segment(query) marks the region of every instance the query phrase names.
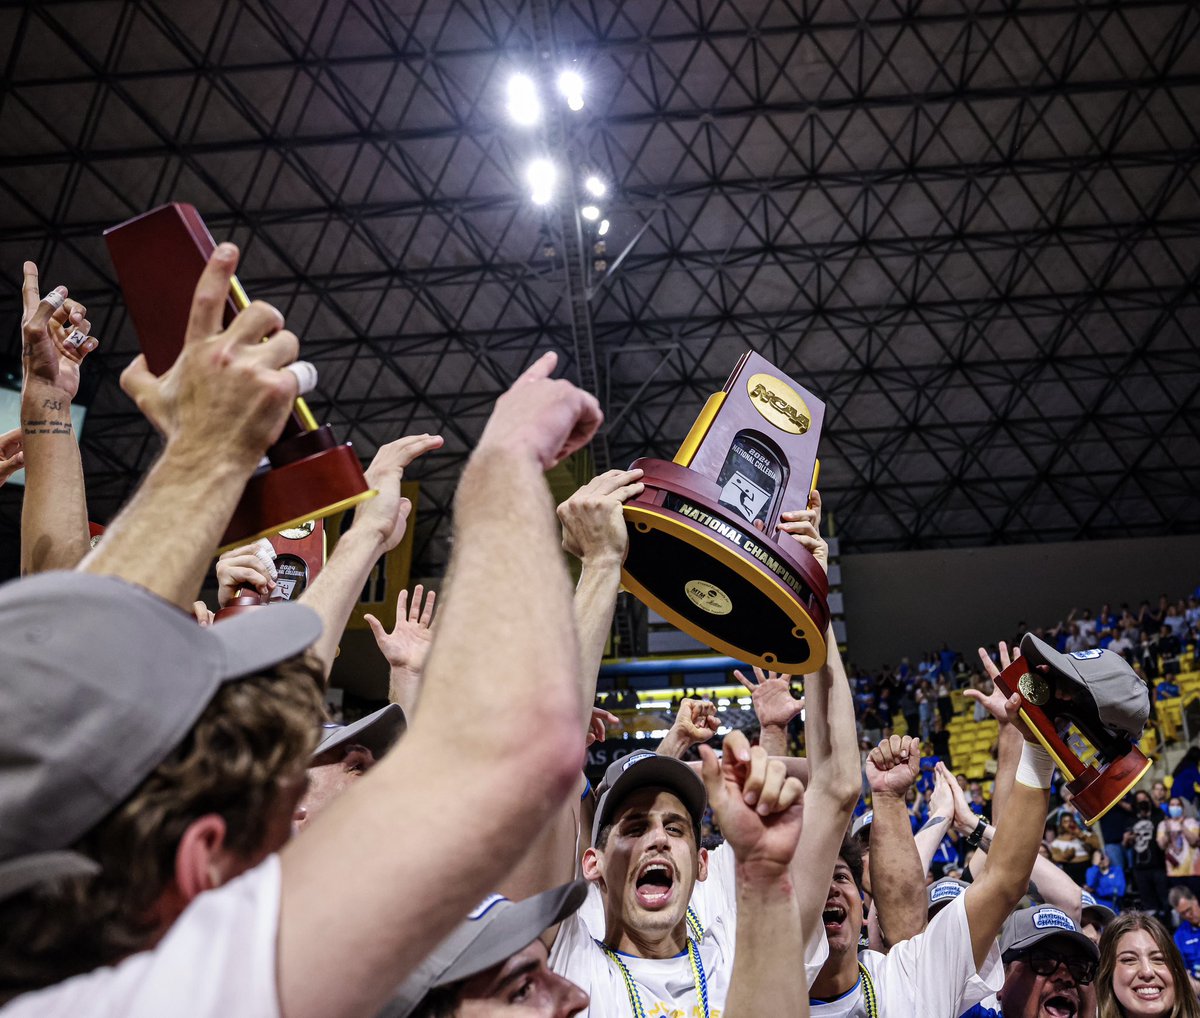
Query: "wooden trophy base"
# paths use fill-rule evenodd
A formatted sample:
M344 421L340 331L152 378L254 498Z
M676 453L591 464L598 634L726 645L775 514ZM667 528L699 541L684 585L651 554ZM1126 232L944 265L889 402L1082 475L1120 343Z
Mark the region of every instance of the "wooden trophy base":
M1067 788L1072 793L1074 806L1087 825L1091 826L1123 798L1149 769L1151 762L1136 745L1129 744L1127 750L1097 767L1080 761L1058 732L1054 717L1047 715L1044 705L1053 702L1050 684L1033 670L1028 660L1020 655L996 677L995 684L1007 698L1017 694L1020 698L1019 715L1053 759L1064 778L1068 779ZM1081 727L1082 734L1091 738ZM1063 712L1064 719L1071 716Z
M793 675L811 672L824 663L827 651L825 637L829 622L828 583L824 570L808 551L788 537L781 541L748 525L745 520L719 503L720 489L714 480L673 462L652 459L638 459L630 469L643 469L644 492L623 506L630 544L622 570L622 585L675 626L719 652L760 667Z
M1152 761L1144 755L1136 745L1128 753L1110 762L1098 770L1090 765L1081 776L1068 783L1067 788L1071 792L1073 804L1089 827L1109 811L1136 785L1151 766Z
M272 466L257 473L249 480L222 539L221 552L299 525L309 520L328 517L376 496L377 490L367 487L361 464L349 444L337 445L327 425L289 440L292 444L307 441L315 448L311 454L289 461L278 460L272 455Z

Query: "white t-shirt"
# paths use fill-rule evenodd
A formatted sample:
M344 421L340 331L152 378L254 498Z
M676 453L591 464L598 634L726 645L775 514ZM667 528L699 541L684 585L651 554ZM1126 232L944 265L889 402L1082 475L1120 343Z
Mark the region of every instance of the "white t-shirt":
M632 1018L630 1003L622 973L595 941L604 935L603 901L597 885L593 884L581 909L562 923L549 959L552 970L574 982L590 994L589 1018ZM736 923L735 864L732 849L725 843L709 853L708 879L695 885L690 902L705 932L698 948L705 973L711 1018L721 1018L733 969ZM646 1014L655 1018L704 1018L696 993L694 975L686 952L671 959L647 959L621 954L621 958L638 987ZM805 966L809 986L815 980L829 952L823 935L806 951Z
M860 953L860 960L871 977L877 998L879 1018L956 1018L977 1003L1000 990L1004 980L999 948L994 942L983 966L976 973L965 907L965 895L961 895L937 914L922 934L895 944L887 955L869 950ZM811 1018L867 1018L861 978L854 987L840 998L825 1002L811 1001Z
M115 966L101 968L39 991L23 994L0 1010L0 1018L162 1018L170 1014L195 1018L278 1018L279 1008L275 974L280 891L280 864L275 854L223 887L199 895L182 914L156 948L133 955Z

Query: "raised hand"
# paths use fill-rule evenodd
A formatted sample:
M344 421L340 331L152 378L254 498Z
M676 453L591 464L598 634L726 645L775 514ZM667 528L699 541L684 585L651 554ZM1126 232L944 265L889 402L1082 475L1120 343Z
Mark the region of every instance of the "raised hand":
M403 538L412 506L411 501L401 496L401 482L404 471L414 460L428 452L441 447L444 441L440 435L421 434L403 437L380 447L365 473L368 484L379 492L378 496L357 506L352 529L373 531L377 535L384 552L389 551L396 547Z
M701 771L714 816L739 865L761 865L782 872L788 867L794 855L802 827L803 786L798 778L787 776L783 761L769 758L761 746L750 747L744 733L735 730L725 737L721 760L709 746L701 746Z
M709 740L720 725L715 704L708 700L687 698L682 698L672 729L673 733L684 740L690 746Z
M920 741L914 737L893 735L883 740L868 754L865 772L872 795L881 794L902 798L915 782L920 773Z
M614 714L601 708L593 706L589 723L588 731L585 740L585 746L590 746L598 741L605 741L608 727L614 727L620 725L620 719Z
M546 471L589 442L604 419L597 399L564 379L549 378L557 363L557 355L550 351L533 363L498 400L480 439L477 449L483 452L507 450L531 455Z
M196 288L182 351L170 369L161 376L154 376L140 355L121 374L121 386L170 444L181 442L201 463L216 457L240 467L253 467L281 433L298 391L297 376L283 369L297 358L299 343L296 335L283 329L283 315L271 305L256 300L237 315L227 329L223 327L224 307L238 259L237 247L223 242L214 250Z
M1000 674L1002 670L1008 667L1013 659L1005 642L1001 640L998 645L1000 660L999 668L991 659L984 647L978 647L978 653L986 673L993 682L993 691L985 696L980 690L968 689L964 690L964 696L982 705L1002 727L1008 724L1015 724L1027 739L1034 738L1019 717L1020 698L1015 692L1011 698L1006 697L995 680Z
M378 646L392 668L407 668L418 672L422 669L432 642L433 632L432 628L436 593L432 589L425 593L423 585L419 584L413 588L411 607L408 602L408 589L402 590L398 596L395 625L390 634L376 616L370 613L363 615L373 633Z
M611 470L592 479L557 507L557 513L563 528L563 549L586 562L606 557L621 562L627 548L627 532L621 509L623 502L640 494L645 487L641 482L642 470Z
M218 605L223 608L229 604L243 587L251 587L263 596L268 596L276 585L277 572L274 565L275 551L268 541L261 539L253 543L226 551L217 559L216 572L218 583Z
M957 783L952 777L948 777L948 772L940 761L935 765L934 780L934 787L929 800L929 818L942 817L952 821L955 817L955 802L953 790L958 788Z
M22 446L22 430L19 426L4 433L0 433L0 486L4 483L16 472L24 467L24 456Z
M818 490L814 489L810 492L807 509L799 510L791 510L783 512L777 530L781 533L786 533L808 550L819 563L824 571L828 573L828 544L820 534L820 527L822 500Z
M738 669L733 674L751 694L752 704L761 726L785 727L804 710L805 699L792 697L790 677L754 666L753 670L756 682L752 682Z
M98 347L99 341L89 334L91 324L86 317L86 307L67 297L67 287L58 285L44 300L40 294L38 269L33 261L25 261L23 268L22 298L23 302L22 330L25 385L36 385L52 390L68 403L77 394L80 378L80 366L87 355Z

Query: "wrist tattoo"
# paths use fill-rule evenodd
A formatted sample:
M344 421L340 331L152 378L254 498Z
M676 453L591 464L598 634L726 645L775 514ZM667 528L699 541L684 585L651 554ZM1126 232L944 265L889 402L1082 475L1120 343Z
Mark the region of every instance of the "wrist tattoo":
M990 852L992 841L991 835L985 834L981 836L979 844L977 847L986 853Z
M932 827L945 822L946 818L941 816L933 816L918 830L918 833Z
M42 409L47 410L62 411L64 408L62 400L56 399L43 399L41 406Z
M64 434L68 435L72 433L72 423L69 417L65 420L46 418L39 419L28 419L22 421L22 429L25 435L45 435Z

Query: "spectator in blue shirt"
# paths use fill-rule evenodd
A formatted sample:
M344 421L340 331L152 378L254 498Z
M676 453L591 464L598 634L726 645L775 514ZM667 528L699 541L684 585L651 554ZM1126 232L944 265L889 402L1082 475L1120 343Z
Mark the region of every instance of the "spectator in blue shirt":
M1169 679L1165 679L1157 684L1156 689L1156 700L1161 701L1166 699L1178 697L1181 693L1178 685Z
M1200 782L1200 748L1191 747L1175 769L1171 790L1171 794L1192 803L1197 797L1197 786Z
M1191 981L1193 990L1200 993L1200 904L1191 890L1182 884L1170 888L1169 899L1172 907L1180 917L1180 924L1174 935L1175 942L1182 956Z
M1119 903L1126 890L1126 882L1123 869L1113 865L1106 851L1098 850L1093 853L1093 863L1086 872L1085 884L1099 903L1106 906L1115 912L1119 910Z

